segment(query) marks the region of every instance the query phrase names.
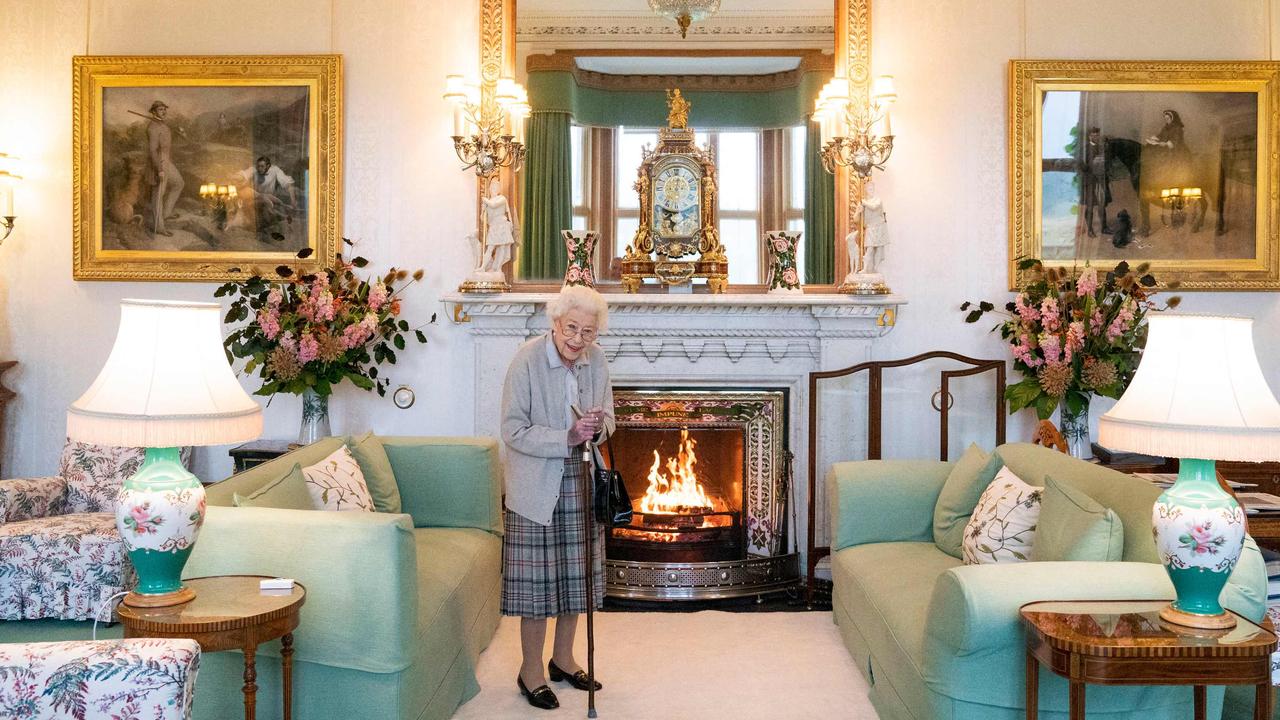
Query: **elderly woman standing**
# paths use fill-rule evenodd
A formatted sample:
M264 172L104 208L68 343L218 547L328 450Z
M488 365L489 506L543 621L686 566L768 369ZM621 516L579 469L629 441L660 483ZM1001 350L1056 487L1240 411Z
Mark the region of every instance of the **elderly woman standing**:
M605 300L590 287L566 286L546 309L551 322L549 333L529 341L519 349L508 370L503 390L501 433L506 449L504 564L501 613L521 617L522 663L516 683L531 705L544 709L558 708L558 700L545 681L542 662L548 617L556 617L553 651L546 668L552 681L566 681L579 690L589 690L587 676L572 655L579 614L587 611L585 534L589 505L584 490L587 470L581 450L588 441L600 442L614 430L613 400L606 358L594 341L606 328L608 311ZM593 601L598 608L603 598L603 530L593 538Z

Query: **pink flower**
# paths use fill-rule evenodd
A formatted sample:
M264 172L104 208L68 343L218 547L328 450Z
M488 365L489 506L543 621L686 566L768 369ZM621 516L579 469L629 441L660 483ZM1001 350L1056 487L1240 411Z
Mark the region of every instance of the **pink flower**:
M1066 336L1066 341L1064 349L1064 362L1071 362L1073 355L1084 347L1085 339L1085 329L1082 321L1074 321L1069 324Z
M278 308L282 302L283 298L283 295L281 291L278 287L272 287L268 294L267 301L269 307L274 308Z
M1101 332L1104 325L1104 316L1101 308L1095 308L1091 317L1089 329L1091 334L1096 336Z
M131 515L134 520L139 523L144 523L148 521L150 517L149 508L148 504L138 505L133 506L130 512Z
M798 284L798 278L796 269L792 267L788 267L782 274L782 278L785 285L789 287L796 287Z
M316 338L310 334L304 334L299 341L297 354L299 363L305 364L314 360L318 357L319 351L319 344Z
M1043 360L1034 354L1034 349L1031 344L1031 336L1025 334L1018 337L1018 343L1010 345L1011 351L1015 358L1019 360L1028 366L1033 368L1043 364Z
M1061 356L1062 352L1061 341L1058 335L1050 333L1046 333L1040 336L1040 347L1043 353L1045 360L1048 365L1058 365L1062 360Z
M278 307L269 306L258 311L258 323L262 330L265 337L269 340L274 340L280 331L279 316Z
M291 353L296 353L297 345L296 340L291 332L285 332L280 338L279 345Z
M1050 296L1043 299L1039 308L1042 323L1045 330L1051 332L1058 330L1061 324L1060 311L1056 297Z
M1106 335L1109 342L1113 342L1122 336L1130 329L1131 325L1135 318L1135 315L1131 301L1127 301L1120 308L1117 314L1108 327Z
M367 332L362 324L357 323L348 326L344 329L340 341L344 351L362 345L367 339Z
M780 252L786 252L789 248L789 244L785 238L780 236L775 236L772 243L775 251Z
M371 287L368 297L368 304L371 310L377 312L385 303L388 297L388 290L385 284L378 282Z
M1087 267L1077 280L1077 296L1082 297L1091 296L1097 289L1099 284L1096 269Z
M566 274L565 282L570 285L578 283L582 280L582 274L580 269L577 265L568 267Z
M1027 323L1034 323L1040 319L1040 312L1034 307L1026 303L1027 297L1024 293L1020 293L1015 301L1016 311L1020 318Z

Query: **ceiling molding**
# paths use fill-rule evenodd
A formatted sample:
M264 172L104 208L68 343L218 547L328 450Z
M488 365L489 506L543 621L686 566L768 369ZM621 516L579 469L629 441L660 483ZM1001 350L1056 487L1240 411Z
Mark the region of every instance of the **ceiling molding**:
M658 38L679 40L679 30L675 23L656 15L612 16L532 16L516 17L516 42L553 43L560 39L577 42L599 39L604 40ZM759 39L821 41L834 39L835 29L832 15L785 15L719 14L710 19L694 24L688 31L689 41L708 40Z

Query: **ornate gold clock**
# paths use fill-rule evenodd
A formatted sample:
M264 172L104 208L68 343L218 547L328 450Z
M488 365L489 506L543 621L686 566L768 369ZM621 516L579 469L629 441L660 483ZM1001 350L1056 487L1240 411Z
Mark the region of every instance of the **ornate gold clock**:
M711 153L695 144L695 131L687 126L689 104L677 89L668 93L668 127L661 130L657 147L645 150L634 187L639 196L640 222L631 245L627 246L622 263L622 282L628 292L637 293L645 278L655 278L668 285L688 284L695 278L705 278L712 293L722 293L727 285L728 262L716 228L716 169Z

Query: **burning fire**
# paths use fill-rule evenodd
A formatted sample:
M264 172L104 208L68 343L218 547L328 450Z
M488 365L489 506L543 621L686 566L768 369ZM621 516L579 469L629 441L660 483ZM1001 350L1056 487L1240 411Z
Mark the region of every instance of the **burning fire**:
M695 451L696 440L689 438L687 429L682 429L677 456L666 459L666 475L660 471L662 464L659 452L654 449L654 460L648 474L648 487L640 502L640 511L646 514L696 514L717 511L716 504L698 480L694 467L697 462Z

